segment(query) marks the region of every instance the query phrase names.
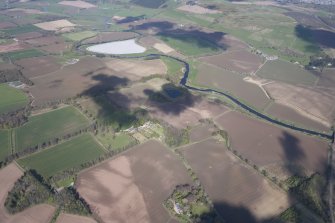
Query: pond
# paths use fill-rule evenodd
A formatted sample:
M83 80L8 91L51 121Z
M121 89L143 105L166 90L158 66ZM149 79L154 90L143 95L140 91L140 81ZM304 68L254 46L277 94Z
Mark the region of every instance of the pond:
M133 54L142 53L146 51L146 48L145 48L140 45L136 43L135 39L131 39L129 40L117 41L100 44L94 45L87 48L88 51L96 53L105 54Z

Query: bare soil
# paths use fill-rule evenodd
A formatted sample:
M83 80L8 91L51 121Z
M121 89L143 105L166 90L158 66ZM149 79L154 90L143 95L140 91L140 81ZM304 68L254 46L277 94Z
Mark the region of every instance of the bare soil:
M6 21L4 22L0 22L0 29L6 29L16 27L17 25L13 23Z
M326 168L329 143L318 138L295 132L287 129L283 129L265 122L241 114L237 112L229 112L220 117L215 120L219 126L228 132L232 148L245 159L248 159L250 164L254 164L260 168L265 168L271 173L277 176L277 178L284 179L289 176L296 174L304 174L309 175L314 172L325 173Z
M197 14L215 14L222 13L221 11L217 10L210 9L197 5L184 5L182 6L181 6L177 9L179 10L187 12L189 12Z
M0 45L0 53L3 53L16 51L21 50L27 48L25 45L18 42L15 42L10 44L4 45Z
M28 33L19 34L15 36L17 39L22 41L30 39L38 38L42 36L44 34L37 32L26 32Z
M68 6L72 6L74 7L88 9L88 8L92 8L96 7L96 6L87 2L83 1L62 1L57 4L59 4Z
M38 23L34 24L36 26L44 30L51 31L58 31L63 29L64 28L72 27L76 26L76 25L72 23L65 19L61 19L63 20L58 20L47 22Z
M167 199L177 185L186 183L191 184L192 181L188 175L186 169L178 158L170 151L157 141L149 141L141 145L137 146L117 157L109 160L79 174L78 180L76 186L79 192L89 204L97 215L105 222L166 222L171 218L163 206L164 199Z
M21 71L23 75L29 78L38 76L57 71L61 68L61 64L57 63L57 59L51 56L43 56L41 57L27 58L15 61L15 64L19 65L22 68Z
M69 214L63 213L61 213L57 219L56 223L97 223L94 219L87 217L76 215Z
M65 41L62 37L56 36L45 36L41 37L27 40L25 42L30 44L34 46L35 47L43 46L47 45L56 44L64 43Z
M209 56L201 58L201 61L203 61L225 69L241 73L255 73L263 62L263 60L261 57L246 50L242 50L240 51L234 51L218 55L213 56Z
M255 223L278 215L290 206L289 198L286 194L278 190L266 180L261 177L257 172L246 167L227 150L224 145L213 139L208 140L182 148L181 150L187 160L199 178L206 191L213 202L214 206L227 222L246 222Z

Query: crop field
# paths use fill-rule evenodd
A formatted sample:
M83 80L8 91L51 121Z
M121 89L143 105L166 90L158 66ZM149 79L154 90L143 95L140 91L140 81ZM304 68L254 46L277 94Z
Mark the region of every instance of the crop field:
M301 112L297 111L294 109L284 105L278 103L274 103L267 108L266 113L273 117L277 118L281 120L286 120L294 123L298 126L302 126L308 129L312 129L320 131L326 131L326 132L330 130L328 126L321 123L308 117L304 116Z
M95 36L86 40L83 41L84 44L91 44L109 42L123 40L128 39L132 39L136 37L137 37L138 34L131 32L102 32L100 33L99 33Z
M192 13L199 14L213 14L222 13L221 11L212 9L205 8L201 6L197 5L184 5L179 7L178 6L178 11L179 10Z
M317 80L317 76L316 76L312 73L306 70L305 70L299 66L291 63L280 60L277 60L273 61L267 61L263 67L258 71L256 75L267 79L276 80L281 81L286 83L304 85L313 85Z
M13 28L17 26L17 25L13 23L8 21L3 21L5 22L0 22L0 29L4 29Z
M129 145L130 144L135 142L135 139L127 134L119 134L115 135L108 133L103 133L96 136L97 138L104 146L105 147L111 150L118 150L123 148Z
M231 72L211 65L201 64L198 68L198 73L196 77L196 82L201 85L204 85L209 87L213 87L221 91L228 92L238 98L242 100L248 104L256 108L256 109L263 110L270 101L270 99L266 97L265 93L261 89L261 88L256 85L247 82L243 80L243 76Z
M28 102L28 98L25 94L25 93L18 89L16 89L6 84L0 84L0 114L1 114L17 110L26 106Z
M23 50L11 52L5 53L4 52L3 56L9 58L13 61L22 59L27 58L37 57L45 55L42 52L35 49L26 49L28 50Z
M65 42L65 39L59 36L44 36L42 37L41 37L25 40L26 43L28 43L33 46L36 47L55 44L60 44Z
M249 169L242 165L239 160L229 153L225 146L213 139L208 140L182 148L181 151L199 178L206 191L213 202L215 208L223 217L226 222L261 222L261 220L269 219L278 215L289 207L289 200L286 194L277 189L253 170Z
M318 82L317 81L317 86L324 87L335 88L335 70L334 68L332 69L324 69L322 73L319 73L320 76Z
M37 32L41 30L35 26L34 26L30 24L26 24L28 25L24 25L13 27L15 28L6 29L5 32L6 33L10 35L17 35L26 33L31 32Z
M87 162L98 158L105 153L102 148L94 139L90 134L83 134L63 143L57 145L53 147L46 149L23 158L17 161L20 165L28 169L33 169L46 178L50 177L55 174L62 171L77 167Z
M215 120L222 128L228 132L232 147L244 159L248 159L250 164L254 164L260 168L264 168L269 172L273 174L280 179L284 179L292 175L309 175L315 172L321 173L325 173L329 146L329 143L320 139L299 133L290 131L241 114L237 112L229 112L220 117Z
M193 127L190 131L189 135L191 143L192 142L196 142L207 138L211 136L212 136L213 132L215 132L216 129L212 124L202 123L197 126Z
M63 34L63 38L64 37L72 41L81 41L81 40L89 38L94 36L98 34L97 33L93 31L83 31L81 32L69 33Z
M71 50L71 44L66 42L64 43L60 43L48 45L43 46L38 48L38 49L46 52L52 54L58 54L65 55L65 53Z
M220 48L215 44L207 40L200 37L193 36L177 35L168 35L170 36L161 35L160 38L162 40L168 45L183 54L187 56L197 56L207 54L211 54L216 53L220 51Z
M168 1L166 0L132 0L130 1L134 4L136 4L140 6L150 8L154 8L152 9L158 8L164 4L164 3Z
M275 82L263 86L269 94L276 102L284 105L294 109L306 117L319 122L326 126L330 127L333 120L334 115L335 111L335 89L327 88L323 88L301 87L283 83Z
M0 170L0 179L2 179L0 182L0 218L2 222L9 223L13 222L38 223L48 223L52 217L54 212L56 208L50 205L43 204L34 206L25 210L14 215L10 215L6 209L4 203L9 191L13 188L14 184L23 174L19 167L12 163L5 167Z
M261 65L263 61L261 57L246 50L240 50L242 51L237 51L227 52L223 54L212 56L205 57L201 58L201 61L220 67L227 70L234 71L240 73L255 73Z
M42 37L43 34L39 32L26 32L28 33L24 33L15 35L15 38L19 39L17 40L25 41L25 40L37 38Z
M7 53L16 51L25 49L26 47L25 45L17 42L12 42L8 43L2 44L0 46L0 53ZM6 39L5 41L7 41Z
M21 67L22 69L21 71L24 76L30 78L50 73L60 69L61 65L58 63L56 58L51 56L40 56L42 57L24 58L26 59L17 60L15 63Z
M84 92L84 91L89 89L96 84L103 84L101 79L103 79L112 85L112 80L108 81L108 74L104 73L100 71L105 65L102 61L96 58L92 57L86 57L81 59L77 64L71 65L66 66L62 69L55 72L50 75L45 75L33 78L34 86L30 87L30 91L35 98L34 103L38 105L49 101L70 98L68 97L73 97ZM112 72L113 75L116 72Z
M79 193L87 202L92 207L94 207L94 211L103 221L110 222L116 221L125 222L168 222L171 218L163 206L164 199L167 199L177 185L184 184L191 184L192 181L181 161L170 150L160 143L156 141L148 141L129 150L117 157L108 160L94 167L82 172L78 176L76 186Z
M0 130L0 143L1 141L0 148L0 162L4 160L7 156L11 154L10 135L10 131L6 130Z
M30 117L28 122L19 128L15 129L16 135L16 146L19 151L27 148L35 146L54 139L58 137L60 138L65 135L76 131L89 125L89 122L78 110L71 106L66 106L68 107L58 109L45 113L39 115L35 115Z

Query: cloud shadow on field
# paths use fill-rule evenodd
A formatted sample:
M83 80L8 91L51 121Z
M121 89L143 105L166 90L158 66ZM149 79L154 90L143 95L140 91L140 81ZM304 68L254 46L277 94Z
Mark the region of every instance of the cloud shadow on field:
M295 27L295 33L297 37L303 40L308 42L312 45L317 44L323 46L321 47L330 48L335 48L335 32L319 29L314 29L300 24Z
M281 145L284 152L285 159L287 160L287 165L286 163L285 168L289 173L291 175L296 175L303 176L304 174L303 168L298 165L299 164L301 160L305 158L305 154L303 150L300 145L300 141L298 138L286 131L282 131L282 135L283 136L278 139Z
M230 47L228 44L223 42L224 37L227 33L217 31L213 32L207 32L203 31L198 27L179 28L178 24L167 21L155 21L153 22L147 22L139 25L135 25L131 26L132 29L138 31L143 31L154 30L157 36L173 38L182 41L186 43L191 43L197 45L199 48L208 47L217 49L226 50Z
M165 114L178 115L188 108L193 107L198 100L200 100L199 96L192 95L188 89L182 87L178 87L174 85L169 83L162 86L162 90L158 91L154 91L150 89L146 89L143 91L148 97L149 102L150 106L157 108Z

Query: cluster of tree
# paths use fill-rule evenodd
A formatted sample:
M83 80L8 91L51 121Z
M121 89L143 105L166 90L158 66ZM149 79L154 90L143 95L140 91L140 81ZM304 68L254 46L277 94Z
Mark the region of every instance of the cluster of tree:
M322 56L312 56L310 57L310 61L308 65L305 67L308 69L312 69L314 67L319 68L321 72L322 72L325 67L335 67L335 58L333 58L328 55L324 55Z
M23 176L15 183L11 191L9 192L5 202L5 206L10 213L13 214L22 211L30 206L42 203L53 197L53 194L50 188L35 171L31 170L26 172L25 172Z
M176 147L189 143L189 133L188 129L178 129L168 124L163 124L164 128L165 142L168 146L172 147Z
M28 108L23 108L25 109L22 109L10 112L0 115L0 128L13 128L18 127L22 125L28 121Z
M21 81L21 82L31 86L33 83L30 79L26 78L21 72L20 70L16 69L9 69L5 70L0 70L0 83L3 83L17 81Z
M326 189L327 185L326 179L321 175L317 173L314 174L309 177L303 178L302 178L295 184L296 186L291 187L289 190L292 194L296 196L300 201L317 214L321 217L322 217L327 223L330 218L327 206L326 201L323 200L323 193Z
M9 212L13 214L22 211L27 208L34 205L49 202L59 206L62 211L69 213L83 215L88 215L92 213L88 205L75 189L76 188L66 188L58 192L53 189L44 179L43 177L33 170L29 170L17 181L11 191L9 192L5 202L5 206Z

